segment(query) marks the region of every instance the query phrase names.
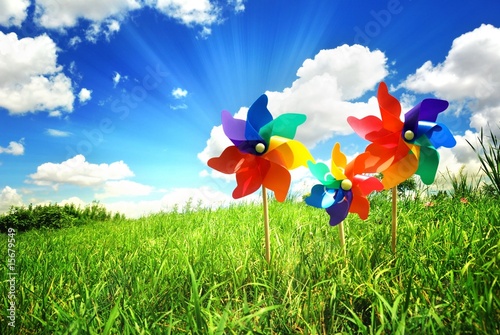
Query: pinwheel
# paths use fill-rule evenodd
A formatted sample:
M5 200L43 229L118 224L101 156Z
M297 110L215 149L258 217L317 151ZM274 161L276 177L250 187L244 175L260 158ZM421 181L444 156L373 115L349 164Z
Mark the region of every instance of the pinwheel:
M274 119L267 108L268 97L264 94L257 99L248 110L247 120L236 119L227 111L222 111L222 124L224 132L234 145L227 147L219 157L211 158L207 163L211 168L226 174L236 174L237 185L232 194L235 199L243 197L252 193L262 187L266 242L266 260L270 261L267 207L267 188L274 191L276 200L283 202L286 198L290 186L291 178L289 170L302 166L307 166L307 161L312 160L312 157L307 149L301 142L293 140L298 126L306 121L306 115L291 113L281 115Z
M320 208L324 208L330 216L329 224L332 226L339 225L340 238L342 247L344 247L345 243L342 221L345 219L349 212L358 214L360 218L364 220L368 217L369 209L369 202L367 197L371 192L383 190L383 186L379 179L364 174L366 167L366 163L370 156L368 153L362 153L348 163L345 154L341 152L339 143L336 143L333 148L330 169L325 163L314 163L309 160L308 165L311 172L321 183L312 187L310 196L304 200L309 205Z
M448 105L447 101L436 99L425 99L405 114L403 123L400 118L401 108L399 101L389 94L385 83L381 82L378 89L378 101L382 119L371 115L361 119L350 116L347 120L356 133L372 143L365 150L371 154L370 164L368 168L370 172L383 172L382 182L386 189L396 186L414 174L420 175L423 183L431 185L434 181L439 161L439 154L436 149L442 146L449 148L455 146L456 142L449 129L443 124L436 122L438 114L447 109Z
M367 146L366 151L371 155L368 165L368 172L381 172L383 176L382 182L385 189L393 188L393 251L395 251L396 227L396 186L414 174L419 175L423 183L429 185L433 183L437 171L439 160L439 154L436 149L442 146L449 148L455 146L456 142L450 131L444 124L436 122L439 113L447 109L448 105L447 101L436 99L426 99L422 101L404 115L404 121L400 120L401 108L399 101L389 94L385 82L380 82L377 97L381 114L381 119L375 116L370 116L360 119L350 116L347 120L356 133L372 143Z

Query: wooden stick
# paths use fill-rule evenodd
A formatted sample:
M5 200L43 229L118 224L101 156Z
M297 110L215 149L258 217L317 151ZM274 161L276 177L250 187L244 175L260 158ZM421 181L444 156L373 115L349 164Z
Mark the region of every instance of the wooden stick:
M267 191L266 189L263 185L262 187L263 208L264 222L265 244L265 254L266 260L269 264L270 262L270 246L269 221L268 210Z
M392 252L395 253L396 251L397 231L397 186L396 186L392 188L392 238L391 242Z
M344 227L343 222L340 222L338 228L339 226L339 233L341 248L343 249L343 253L345 257L346 256L346 252L345 239Z

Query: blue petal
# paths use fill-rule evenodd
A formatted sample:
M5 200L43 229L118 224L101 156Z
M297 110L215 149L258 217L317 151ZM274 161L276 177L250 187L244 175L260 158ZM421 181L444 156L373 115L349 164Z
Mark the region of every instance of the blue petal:
M311 194L306 198L305 199L306 204L310 205L311 206L319 208L325 208L323 207L322 207L322 203L324 196L324 186L320 184L318 184L313 186L311 190Z
M245 136L247 140L256 140L263 141L263 138L259 134L260 129L265 125L272 121L273 121L273 117L267 108L268 98L264 93L255 101L249 109L247 115L247 124L245 130Z

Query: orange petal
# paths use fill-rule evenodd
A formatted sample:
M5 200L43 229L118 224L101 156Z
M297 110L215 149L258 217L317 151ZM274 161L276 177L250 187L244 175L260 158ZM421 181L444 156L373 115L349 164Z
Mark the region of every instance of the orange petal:
M288 192L290 186L291 178L289 171L284 167L278 164L270 162L270 167L267 172L262 183L264 187L274 191L275 197L279 202L283 202L286 199Z
M418 167L418 161L417 157L413 154L408 154L408 155L382 172L384 177L382 180L385 190L396 186L407 179L411 177L416 171Z

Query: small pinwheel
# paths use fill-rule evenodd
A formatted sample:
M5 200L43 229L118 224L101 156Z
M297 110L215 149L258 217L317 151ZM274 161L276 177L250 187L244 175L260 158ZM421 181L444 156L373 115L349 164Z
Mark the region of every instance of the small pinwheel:
M291 180L289 170L302 166L306 166L308 160L312 159L308 150L301 142L293 140L298 126L307 120L305 115L290 113L281 115L274 120L267 107L268 97L262 94L253 104L248 111L247 121L233 118L228 111L222 111L222 124L224 132L234 145L226 148L219 157L211 158L208 162L208 166L225 174L236 174L237 185L232 194L235 199L251 194L262 186L274 191L276 199L281 202L286 199Z
M381 114L381 119L375 116L370 116L360 119L350 116L347 120L356 133L372 143L365 149L373 156L369 159L368 172L382 172L384 177L382 183L386 189L396 186L414 174L418 174L424 183L428 185L434 181L439 161L439 154L436 149L442 146L449 148L455 146L456 142L450 131L444 124L436 123L437 116L449 106L447 101L436 99L425 99L405 114L403 123L400 118L401 108L399 101L389 94L385 82L380 82L377 96Z
M370 156L366 152L359 155L348 163L345 155L341 152L339 143L336 143L332 151L331 168L323 163L318 163L308 162L311 173L322 183L313 186L310 196L304 200L309 205L320 208L324 208L330 216L330 225L334 226L342 222L346 217L349 212L358 214L360 218L364 220L368 217L369 209L369 203L367 196L373 191L379 191L383 189L382 183L375 177L364 175L366 163Z

